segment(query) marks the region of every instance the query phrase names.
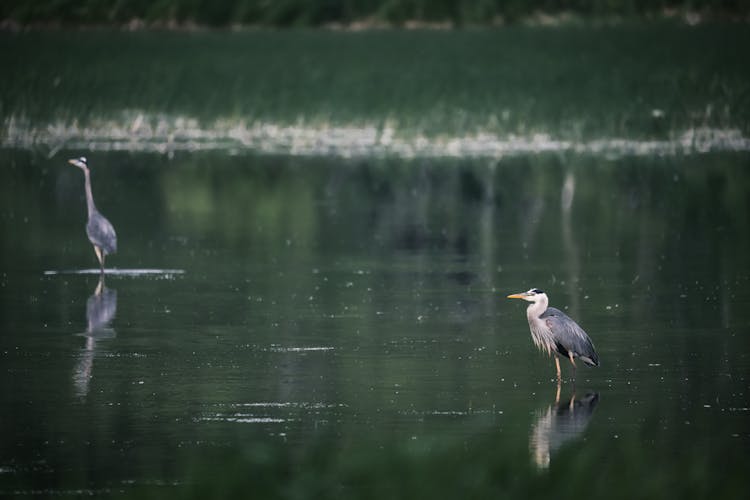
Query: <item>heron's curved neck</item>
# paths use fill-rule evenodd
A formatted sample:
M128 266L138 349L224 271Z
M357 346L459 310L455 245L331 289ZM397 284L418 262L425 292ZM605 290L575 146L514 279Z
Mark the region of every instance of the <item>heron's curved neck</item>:
M527 309L527 317L530 319L534 318L535 319L539 318L548 308L548 297L545 295L540 295L536 297L535 302L530 303Z
M85 190L87 202L88 216L90 217L97 212L94 202L91 187L90 174L88 169L83 169L84 174L85 178Z

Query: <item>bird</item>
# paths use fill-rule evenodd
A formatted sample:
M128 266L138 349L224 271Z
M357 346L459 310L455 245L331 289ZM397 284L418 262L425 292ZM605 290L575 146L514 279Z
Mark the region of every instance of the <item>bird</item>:
M575 378L576 364L574 359L578 358L590 366L599 366L599 357L589 336L577 323L561 311L553 307L548 307L549 299L545 292L535 287L525 292L508 295L508 299L522 299L530 303L527 308L527 316L532 338L536 347L550 356L554 355L558 383L561 379L561 373L559 357L568 358L572 364Z
M88 166L87 160L84 156L68 160L68 163L77 167L83 171L85 179L85 191L87 203L88 219L86 226L86 231L89 241L93 244L95 253L100 265L100 274L104 274L105 255L117 253L117 236L113 226L97 209L94 202L91 188L90 173Z

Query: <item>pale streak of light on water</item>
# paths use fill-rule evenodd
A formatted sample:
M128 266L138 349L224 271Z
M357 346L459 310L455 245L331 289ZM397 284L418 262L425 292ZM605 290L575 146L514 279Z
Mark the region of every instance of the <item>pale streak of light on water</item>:
M132 277L151 275L161 275L167 277L184 274L186 270L180 269L128 269L108 268L104 270L104 274L108 275L127 276L134 276ZM43 274L49 276L56 275L72 274L79 275L99 275L102 271L98 268L91 268L87 269L77 269L55 270L45 270Z
M196 418L196 422L225 422L251 424L269 424L293 422L299 420L299 416L291 415L269 415L268 412L288 410L302 410L306 411L333 410L339 408L346 408L347 404L339 404L316 402L311 403L305 402L257 402L253 403L234 403L216 405L222 407L229 407L232 411L226 413L218 412ZM252 410L263 412L262 414L252 413Z
M247 414L237 413L229 416L219 415L212 417L203 417L197 420L203 422L209 422L213 421L243 423L284 423L288 421L287 419L268 417L257 417Z
M339 407L345 407L348 405L342 404L337 404L318 402L309 403L307 402L255 402L253 403L234 403L227 405L233 408L242 407L280 408L293 408L316 409L327 409Z
M272 346L266 350L273 352L320 352L331 351L336 348L330 346L310 347L290 347Z
M675 132L667 139L592 138L578 141L556 137L551 133L540 132L523 135L510 134L503 136L486 131L461 136L441 135L428 136L417 132L406 132L387 124L381 126L372 124L340 126L327 123L313 124L301 122L295 125L224 120L218 120L208 126L202 126L195 118L158 115L143 120L143 114L138 113L134 121L128 113L122 120L95 120L87 126L61 121L44 125L31 125L28 120L11 117L4 122L1 143L3 147L28 149L46 146L51 157L63 148L105 151L132 151L169 153L181 151L228 150L235 153L246 152L311 156L330 155L342 157L389 156L408 158L431 157L496 158L542 152L566 152L612 156L670 155L728 151L750 151L750 139L737 129L693 128Z

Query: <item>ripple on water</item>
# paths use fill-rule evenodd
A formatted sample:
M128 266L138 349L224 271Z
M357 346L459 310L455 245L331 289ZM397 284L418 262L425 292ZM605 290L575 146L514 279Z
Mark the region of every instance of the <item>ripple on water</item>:
M264 416L256 416L249 414L235 413L237 414L225 415L219 414L212 416L201 417L196 420L199 422L222 422L245 423L284 423L290 420L288 419L279 418Z
M299 410L314 412L323 409L345 408L346 404L318 402L282 402L264 401L262 402L242 402L211 405L215 407L227 407L233 410L226 412L211 412L203 416L196 418L196 422L223 422L257 424L274 424L300 421L300 413L288 413L284 411Z
M109 268L104 270L104 275L125 276L137 277L140 276L163 276L170 277L174 275L180 275L186 272L182 269L129 269ZM73 274L76 275L99 275L102 271L97 268L92 268L88 269L47 270L44 271L44 275L48 276Z
M271 346L263 350L271 352L320 352L331 351L335 349L334 347L330 346L320 346L298 347L286 347L275 345L271 345Z

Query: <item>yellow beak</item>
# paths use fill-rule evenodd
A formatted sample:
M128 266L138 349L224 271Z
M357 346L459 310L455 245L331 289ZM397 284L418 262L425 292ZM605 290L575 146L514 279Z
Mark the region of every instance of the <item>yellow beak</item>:
M509 299L520 299L524 298L524 294L520 293L515 294L509 295L506 297Z

